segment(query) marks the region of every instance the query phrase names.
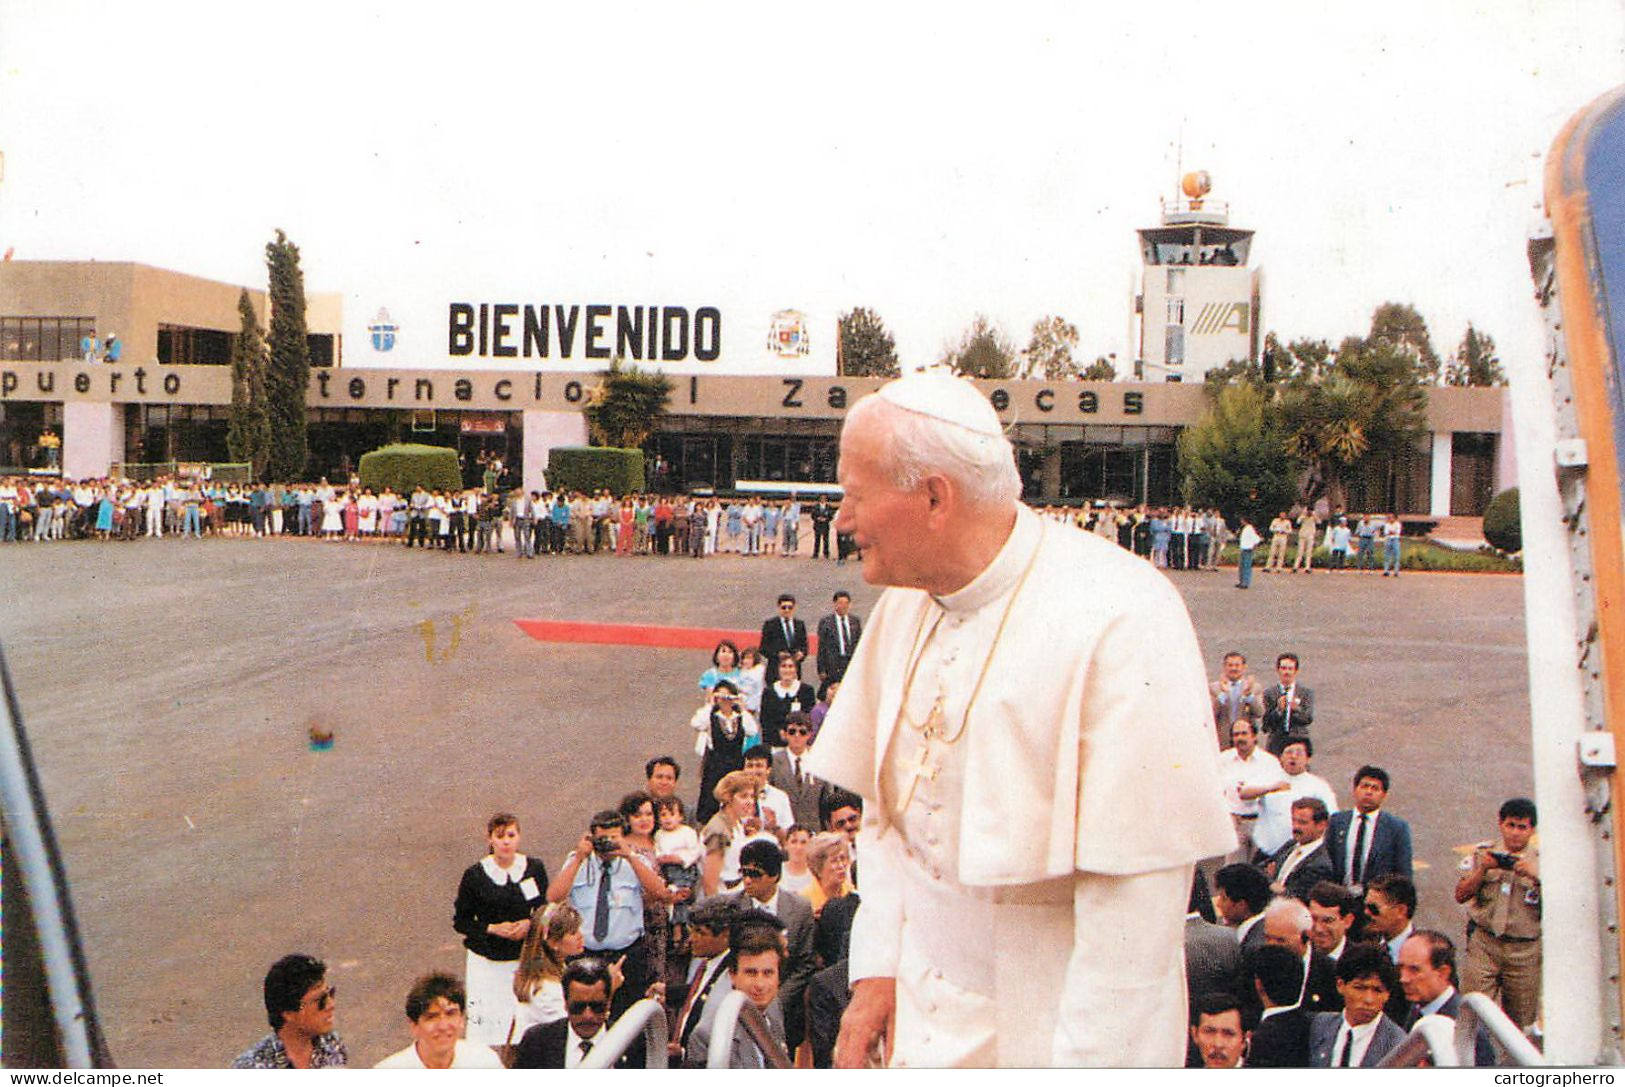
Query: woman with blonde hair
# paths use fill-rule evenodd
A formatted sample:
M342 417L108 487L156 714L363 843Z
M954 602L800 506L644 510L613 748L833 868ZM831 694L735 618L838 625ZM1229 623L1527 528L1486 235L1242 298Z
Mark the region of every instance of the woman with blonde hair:
M509 1034L510 1043L516 1044L530 1026L547 1023L567 1017L561 977L566 961L584 952L584 936L581 915L567 900L547 905L534 911L529 932L522 948L513 984L516 1008Z
M756 801L760 786L756 776L743 770L735 770L724 775L714 788L713 796L718 806L716 813L704 826L700 836L706 852L701 879L704 897L738 889L740 883L739 856L744 844L756 837L765 837L776 842L776 838L763 831L761 821L756 815Z

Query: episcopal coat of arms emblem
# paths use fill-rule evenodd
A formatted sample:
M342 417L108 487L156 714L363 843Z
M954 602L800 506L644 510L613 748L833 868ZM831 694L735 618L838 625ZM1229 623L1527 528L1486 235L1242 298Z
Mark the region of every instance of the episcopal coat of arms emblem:
M794 358L809 355L810 349L806 315L790 308L773 314L767 339L768 350L784 358Z

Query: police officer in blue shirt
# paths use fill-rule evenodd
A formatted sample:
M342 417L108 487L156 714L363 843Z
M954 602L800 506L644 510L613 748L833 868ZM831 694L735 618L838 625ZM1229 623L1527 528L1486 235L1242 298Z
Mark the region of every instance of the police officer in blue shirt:
M613 996L612 1019L641 997L656 980L650 974L643 922L645 898L662 903L671 901L671 894L657 871L641 857L630 851L623 840L627 825L618 811L604 810L592 816L588 829L549 885L547 895L551 903L567 898L581 916L586 952L619 965L625 979Z

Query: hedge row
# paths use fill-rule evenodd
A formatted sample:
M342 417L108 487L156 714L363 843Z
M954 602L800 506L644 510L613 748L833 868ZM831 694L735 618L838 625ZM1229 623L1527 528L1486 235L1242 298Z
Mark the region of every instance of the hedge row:
M388 489L398 494L409 494L420 485L429 490L453 491L462 488L462 483L456 450L448 447L404 443L385 446L363 455L359 463L358 473L362 487L378 491Z
M546 475L548 488L554 492L578 490L590 494L604 487L616 496L643 492L646 488L643 450L602 447L562 447L551 450Z

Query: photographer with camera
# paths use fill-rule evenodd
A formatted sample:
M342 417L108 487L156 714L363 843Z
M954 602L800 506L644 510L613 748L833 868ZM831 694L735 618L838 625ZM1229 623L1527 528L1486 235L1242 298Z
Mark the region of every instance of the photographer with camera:
M712 688L710 698L693 715L689 725L696 731L695 752L702 757L701 778L695 814L695 822L702 827L718 811L715 788L727 774L744 769L744 751L760 742L760 728L756 718L745 705L737 685L729 679L718 679Z
M1466 962L1460 979L1463 992L1482 991L1498 1002L1521 1029L1534 1021L1539 1012L1542 962L1541 927L1541 886L1538 853L1532 841L1538 815L1534 801L1520 797L1507 800L1498 811L1500 840L1477 843L1472 854L1461 861L1461 876L1455 888L1455 901L1466 906L1468 915Z
M644 900L664 903L671 900L664 881L647 862L630 850L623 840L626 829L625 819L616 810L604 810L592 816L589 827L546 890L549 903L567 899L582 917L585 950L619 967L625 980L615 993L613 1015L618 1016L625 1008L650 991L653 982L644 932Z

